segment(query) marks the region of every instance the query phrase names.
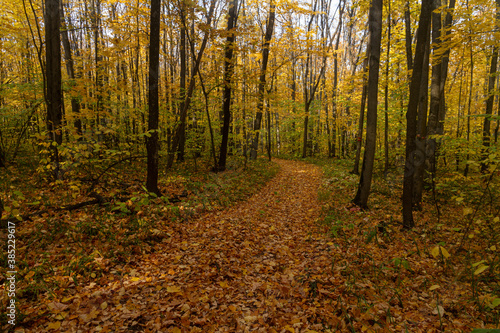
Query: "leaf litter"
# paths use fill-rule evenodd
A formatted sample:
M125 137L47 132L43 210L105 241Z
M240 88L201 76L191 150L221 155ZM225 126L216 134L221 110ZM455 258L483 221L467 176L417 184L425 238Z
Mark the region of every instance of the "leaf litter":
M418 256L412 251L414 235L390 230L390 225L380 227L380 218L374 213L361 212L348 204L349 193L341 186L326 205L318 201L318 189L325 187L320 168L311 164L275 159L280 166L279 174L248 200L222 211L205 212L181 223L162 223L163 235L154 246L154 251L139 251L137 255L124 258L122 265L111 265L96 248L85 265L93 268L93 282L75 283L74 279L58 274L64 267L55 268L53 274L58 286L71 291L65 293L40 295L40 302L23 307L25 322L18 331L33 332L274 332L425 332L456 331L485 326L475 316L475 307L463 300L466 293L463 283L452 279L445 265L438 263L449 259L450 255L444 246L439 245ZM334 205L338 220L325 223L325 214ZM494 305L497 300L493 295L487 295L482 298ZM488 268L480 262L475 272L479 274ZM30 271L24 278L32 279L34 274ZM394 233L393 238L387 237L387 233ZM416 247L424 245L416 240Z

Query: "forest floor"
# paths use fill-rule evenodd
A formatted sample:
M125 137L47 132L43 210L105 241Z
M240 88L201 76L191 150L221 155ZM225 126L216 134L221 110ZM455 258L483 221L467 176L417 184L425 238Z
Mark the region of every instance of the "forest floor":
M424 213L418 216L419 223L425 225L419 233L404 231L391 221L398 218L394 205L378 193L372 211L363 212L350 204L352 185L357 177L343 170L325 176L320 167L302 162L275 159L280 168L276 176L249 199L226 209L199 213L178 223L159 221L151 233L143 237L139 232L135 254L122 259L122 264L113 263L96 247L85 262L69 263L89 268L89 279L79 282L63 273L64 267L55 267L49 274L65 292L40 294L22 307L25 322L16 329L21 332L265 332L470 332L473 327L495 327L484 325L484 315L470 296L472 286L461 266L455 262L445 249L435 254L437 228L426 228ZM31 270L23 278L28 281L44 273ZM494 296L483 294L484 303ZM87 247L95 244L89 236ZM445 232L438 237L446 238L449 233ZM140 210L138 216L149 214Z

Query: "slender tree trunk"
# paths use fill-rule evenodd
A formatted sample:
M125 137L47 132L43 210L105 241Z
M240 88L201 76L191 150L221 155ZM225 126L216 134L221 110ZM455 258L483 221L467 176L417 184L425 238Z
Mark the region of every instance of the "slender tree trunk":
M186 41L186 33L187 29L185 21L182 21L180 28L180 42L179 46L180 66L179 78L180 82L180 93L179 98L180 102L178 112L178 116L184 108L186 93L187 62ZM182 116L179 120L180 121L179 128L180 129L179 136L178 150L176 152L178 161L184 161L185 138L186 132L185 134L186 125L185 120ZM185 18L186 11L184 2L181 2L181 15Z
M363 86L362 91L360 111L358 125L358 131L356 139L356 154L352 173L358 175L359 175L359 164L361 152L362 143L363 139L364 117L366 103L368 84L367 85L368 63L370 47L368 43L366 53L366 57L363 62Z
M467 111L467 130L466 134L467 146L469 148L470 142L471 120L471 110L473 90L474 68L474 64L473 47L471 37L469 37L470 55L470 74L469 91ZM464 177L468 177L469 165L467 162L464 171ZM470 149L467 149L466 161L469 161L470 156L469 151Z
M337 139L336 120L338 113L337 105L338 87L338 53L340 42L340 37L342 29L343 7L339 4L340 12L339 17L338 30L335 43L334 52L334 79L332 93L332 113L334 116L333 142L333 146L332 157L335 157L336 151L335 147ZM339 130L340 133L340 127Z
M488 158L489 149L491 138L491 120L490 118L493 113L493 108L495 93L495 84L497 69L498 54L499 52L498 47L496 44L493 48L490 65L489 75L488 82L488 97L486 101L486 109L485 111L486 115L484 119L483 126L483 136L482 141L483 147L481 167L481 172L486 172L488 168L487 158ZM496 0L496 24L497 30L500 29L500 0Z
M250 159L255 160L257 157L258 146L259 140L259 135L261 127L263 113L264 103L264 96L266 81L266 75L269 56L269 52L270 44L274 28L275 16L275 5L274 0L270 0L270 4L268 21L266 27L266 32L264 38L264 43L262 49L262 63L260 73L258 89L258 93L257 110L253 126L253 130L254 132L252 140L250 155Z
M422 197L424 186L425 163L427 154L426 151L427 120L428 102L429 65L430 47L430 43L426 43L425 47L426 47L425 51L420 90L417 121L417 126L416 149L414 159L415 164L414 183L413 205L414 209L421 210L422 208ZM427 40L431 37L428 35Z
M388 28L388 34L386 56L385 83L385 92L384 90L385 98L384 127L384 139L385 153L384 151L385 159L384 174L388 172L389 166L389 142L388 138L389 126L388 114L389 110L388 109L389 99L388 95L389 85L389 65L390 57L391 35L391 10L390 1L388 1L388 15L387 20Z
M361 174L357 192L353 202L364 210L368 208L367 204L370 191L374 162L376 143L377 109L378 105L378 85L379 77L380 55L382 28L382 10L383 4L382 0L372 0L369 16L370 42L369 63L368 92L367 125L365 150L364 154Z
M430 25L430 18L432 10L432 0L423 0L422 4L417 37L417 41L412 78L410 86L410 93L407 114L406 155L406 159L403 186L403 224L404 228L413 228L415 224L413 218L413 213L412 209L413 199L414 173L415 168L414 159L416 144L415 142L417 130L417 122L418 100L420 96L420 91L422 76L422 71L424 60L426 44L428 41L428 33Z
M446 37L450 34L449 30L452 23L452 17L450 13L447 13L444 28L445 33L442 32L441 13L438 11L441 6L441 0L434 0L433 4L434 8L432 15L432 30L433 58L430 100L429 116L427 128L427 133L429 137L438 134L443 134L445 114L445 103L444 88L447 77L448 67L448 57L451 47L443 45ZM431 177L435 177L438 149L438 140L431 137L427 142L429 155L428 158L430 167ZM455 0L451 0L449 6L450 10L454 10Z
M235 41L236 36L234 32L237 22L237 14L238 0L232 0L230 4L227 25L227 32L228 34L225 47L224 58L224 81L223 104L223 118L222 139L220 148L218 165L214 167L216 171L224 171L226 168L227 153L228 147L229 131L231 116L231 93L232 91L231 82L234 70L233 53L234 55Z
M173 165L175 157L175 153L177 150L184 134L185 134L185 127L188 109L189 109L195 86L195 77L197 72L198 72L202 57L207 44L210 33L208 30L204 36L197 55L193 71L192 70L189 86L186 92L185 97L180 114L180 119L174 131L171 150L168 155L167 164L167 169L170 169ZM206 25L210 27L215 7L215 0L212 0L207 15L207 20ZM184 16L180 18L184 21ZM187 23L183 22L181 23L185 25ZM191 47L194 51L194 46Z
M159 98L158 96L159 90L158 86L159 82L159 69L160 25L161 0L151 0L150 31L149 60L149 78L148 101L149 110L148 125L148 135L146 139L147 157L147 174L146 189L150 192L160 195L160 191L158 187L158 150L159 152L158 135L159 107Z
M410 80L411 78L409 74L413 66L412 43L412 37L411 20L410 5L409 0L407 0L405 4L404 23L405 21L405 39L406 51L407 63L408 79Z
M60 37L60 7L59 0L47 0L45 4L45 39L46 45L46 68L47 92L46 96L47 112L46 123L49 137L51 153L51 159L55 166L53 172L54 179L58 179L59 165L59 155L57 146L62 144L63 137L62 134L62 99L61 76L61 60ZM57 145L53 145L54 141Z
M68 29L65 22L64 9L62 2L60 4L61 21L62 25L61 35L66 61L66 68L68 76L71 81L72 87L75 83L76 76L74 66L71 47L69 39ZM75 96L71 96L71 101L72 111L75 118L74 123L76 130L77 135L82 136L82 125L80 117L80 105L79 98Z

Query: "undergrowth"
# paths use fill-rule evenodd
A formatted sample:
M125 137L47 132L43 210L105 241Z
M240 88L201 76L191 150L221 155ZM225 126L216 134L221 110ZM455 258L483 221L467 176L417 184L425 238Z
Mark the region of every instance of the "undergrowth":
M377 313L380 328L388 325L398 331L417 331L421 320L432 321L434 327L440 331L457 330L470 333L469 323L480 323L483 328L498 328L500 321L500 258L498 249L500 245L500 195L498 179L479 174L471 175L467 179L453 171L441 171L436 180L436 196L429 190L425 195L423 211L414 212L416 227L410 231L403 231L401 210L402 176L395 172L391 174L375 173L369 200L369 210L363 211L351 203L357 188L359 177L350 173L352 166L350 161L340 160L308 160L321 166L324 174L322 186L318 194L323 206L323 217L320 222L327 226L331 237L342 251L342 256L333 256L331 269L342 269L351 305L344 315L346 321L361 324L360 314Z
M145 178L144 165L139 160L119 165L100 179L98 185L85 181L84 170L73 172L74 177L48 184L29 168L19 169L25 174L4 173L1 186L7 195L3 199L5 205L12 208L5 212L3 217L16 222L16 298L18 303L37 303L42 296L46 300L75 296L75 286L107 283L106 275L112 274L119 280L127 269L133 268L135 256L155 252L161 242L167 241L172 236L166 231L169 224L188 223L193 218L205 212L222 209L248 197L253 194L278 172L277 164L261 159L249 162L234 157L224 173L209 173L209 165L198 159L196 165L189 160L173 170L160 173L159 186L163 196L157 197L146 192L143 185ZM73 210L64 210L65 206L93 199L96 195L111 200ZM3 250L0 254L1 267L0 284L6 283L7 252ZM7 293L3 293L1 300L2 315L8 303ZM16 212L20 215L31 215L27 221L20 221L12 214ZM0 231L0 237L7 237L7 230L3 227ZM2 327L8 321L4 314L0 319ZM21 322L26 314L18 312Z

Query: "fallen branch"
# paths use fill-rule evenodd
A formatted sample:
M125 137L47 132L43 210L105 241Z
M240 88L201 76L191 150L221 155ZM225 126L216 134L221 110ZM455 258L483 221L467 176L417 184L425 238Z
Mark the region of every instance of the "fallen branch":
M114 201L118 201L123 202L127 201L131 199L130 197L104 197L94 192L90 192L89 196L94 198L94 199L82 202L61 207L48 208L44 209L28 214L24 215L20 215L22 220L18 220L15 222L22 222L26 220L31 220L31 218L35 216L39 216L43 214L51 212L70 211L76 210L84 207L98 204L100 205ZM180 202L182 197L187 197L187 192L184 191L181 195L175 195L167 199L171 203L176 203ZM7 219L0 220L0 229L4 229L7 228L7 222L11 222L17 218Z

